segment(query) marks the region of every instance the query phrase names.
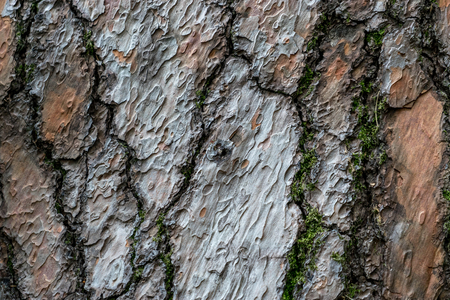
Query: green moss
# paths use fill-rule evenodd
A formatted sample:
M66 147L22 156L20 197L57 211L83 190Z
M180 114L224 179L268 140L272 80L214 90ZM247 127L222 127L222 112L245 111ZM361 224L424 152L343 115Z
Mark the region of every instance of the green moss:
M11 276L14 277L15 273L14 274L13 257L14 259L13 252L14 254L13 250L14 250L12 245L10 244L8 244L8 248L7 255L8 255L7 262L8 269L9 271Z
M296 92L296 96L302 95L310 86L313 81L315 75L314 73L309 66L306 66L304 70L304 74L300 79L298 88Z
M162 242L159 246L164 246L163 251L161 251L159 257L165 266L166 271L165 286L167 294L166 299L173 299L173 292L172 290L174 274L174 268L173 264L171 260L171 256L173 252L168 243L165 246ZM158 217L156 221L156 225L158 230L156 236L152 238L154 242L160 243L168 234L167 229L164 225L164 222L166 214L162 212Z
M387 159L387 157L386 150L385 150L380 154L379 159L379 165L382 165Z
M153 241L158 242L159 242L163 239L162 238L166 233L166 229L163 223L165 218L165 214L163 213L159 215L157 221L156 220L156 225L158 230L156 235L157 236L153 237Z
M444 224L444 228L446 232L447 238L447 240L450 236L450 215L447 216L447 220ZM442 194L444 199L450 202L450 191L448 190L442 190ZM450 252L450 247L449 250Z
M347 284L345 285L345 289L347 297L348 298L353 299L356 295L356 294L360 292L360 290L356 284Z
M383 112L386 108L387 98L383 98L377 105L377 112Z
M196 91L197 100L195 102L196 106L198 109L202 109L203 106L207 97L210 92L210 90L208 87L211 85L212 81L212 77L210 76L206 81L204 86L202 90L200 90Z
M207 93L202 90L198 90L196 93L196 94L198 98L196 102L195 103L197 108L201 109L203 106L207 96Z
M92 36L92 31L89 30L85 32L83 36L84 45L86 50L86 53L91 56L95 56L95 48L94 43L91 38Z
M379 123L380 117L385 108L386 98L378 102L378 97L373 99L375 103L373 111L369 110L368 106L361 103L361 99L367 97L367 94L373 92L373 85L364 81L360 84L361 90L361 98L356 97L353 98L352 111L356 112L358 120L357 138L361 141L361 151L353 154L352 159L354 183L357 190L361 190L365 188L363 182L363 166L368 160L375 157L373 151L376 148L381 144L377 136L379 129ZM380 156L379 164L383 164L387 157L385 150Z
M322 225L322 217L316 209L309 206L305 220L306 233L302 233L300 237L294 245L291 251L288 255L289 267L286 277L286 284L282 299L285 300L290 300L294 299L293 293L296 285L305 283L306 279L306 275L309 270L316 270L315 258L320 246L323 242L320 238L322 233L325 231Z
M375 47L379 47L382 45L382 41L384 37L384 35L386 31L386 27L384 27L379 30L380 31L372 32L368 33L365 38L368 43L374 45Z
M166 299L168 300L172 300L173 298L173 293L172 286L173 288L174 270L174 266L171 260L171 256L174 250L170 250L167 254L163 254L161 255L161 259L163 263L165 266L166 271L165 286L167 294Z
M62 180L64 180L67 174L67 172L66 170L62 168L61 162L59 160L55 160L51 158L51 155L47 154L46 154L44 158L44 163L51 167L53 169L57 171L61 174L62 178Z
M444 224L444 228L447 232L447 235L449 235L450 231L450 217Z
M38 5L40 1L33 1L31 5L31 11L36 14L38 11Z
M377 135L379 128L377 125L372 122L369 122L365 125L361 126L360 130L358 134L358 139L362 140L361 141L361 145L363 153L366 154L371 150L375 148L379 143L379 141L377 137Z
M319 36L320 36L326 33L331 23L327 16L323 13L320 17L320 22L317 26L312 38L311 39L308 43L307 46L307 51L309 51L313 49L317 46L319 40Z
M188 164L184 166L183 166L180 172L184 177L184 183L186 186L189 182L193 173L194 167Z
M55 208L57 212L57 213L62 214L63 214L63 210L61 205L59 201L55 201Z
M67 231L65 237L65 241L64 241L66 245L72 245L74 242L75 237L74 236L70 231Z
M312 150L304 152L302 159L300 163L300 170L295 174L292 186L291 195L294 201L298 203L303 202L304 198L304 192L308 190L313 190L315 186L314 183L308 183L307 181L311 172L311 171L317 162L317 158L315 154L315 150L313 148Z
M331 256L332 259L337 262L341 264L342 265L344 265L346 261L346 260L345 256L340 254L337 252L333 252Z
M293 293L296 286L305 282L307 272L316 268L315 259L319 247L322 242L319 238L320 233L324 232L322 225L322 218L318 211L307 204L307 213L305 220L306 232L302 233L300 237L293 246L290 253L288 254L289 268L286 278L286 284L282 299L287 300L293 299ZM302 154L302 158L299 171L295 174L291 190L292 199L297 203L303 203L305 191L314 189L316 185L312 182L308 182L311 172L318 160L314 149L306 150L306 143L314 139L314 133L308 131L306 123L303 123L303 133L299 140L299 144Z
M35 64L28 65L24 64L22 64L15 68L15 72L18 77L24 82L27 83L32 81L34 77Z
M371 93L372 91L373 83L371 82L361 81L360 83L361 89L363 93Z
M144 267L142 266L136 268L134 261L135 261L137 249L138 240L136 239L136 235L140 227L144 220L145 216L145 212L142 208L142 204L138 201L138 211L139 221L137 225L134 229L132 234L130 238L132 242L131 243L132 250L131 253L130 263L132 267L133 271L133 275L131 280L128 283L125 289L127 291L129 290L132 283L140 280ZM133 195L138 199L138 195L134 191Z
M304 146L307 142L312 140L314 136L314 133L312 132L308 132L307 129L307 125L305 122L302 124L303 128L303 132L301 136L300 135L299 143L300 147L302 147L302 150Z
M25 24L22 22L18 22L16 26L16 30L17 46L17 51L20 52L25 49L26 42L25 41L25 37L26 31Z
M331 24L331 20L324 14L323 13L320 17L320 23L317 27L320 32L325 33L326 33Z
M443 190L443 195L444 199L445 199L450 202L450 191L446 190Z
M351 238L349 242L345 245L345 251L342 255L337 252L332 252L331 258L335 261L341 264L342 268L342 271L340 275L344 284L344 289L342 295L342 299L353 299L357 293L359 293L358 285L350 282L349 276L351 272L350 267L349 269L350 263L350 257L347 252L352 250L351 249L357 247L356 232L357 227L361 225L362 220L358 220L352 227L350 231L351 233Z
M135 282L138 282L142 276L142 275L144 268L143 266L136 268L136 270L134 271L132 280Z
M138 212L140 219L141 224L144 220L145 216L145 211L141 209L140 208Z
M313 36L309 42L308 41L307 47L307 51L308 51L316 47L318 39L318 36L314 36L314 38Z

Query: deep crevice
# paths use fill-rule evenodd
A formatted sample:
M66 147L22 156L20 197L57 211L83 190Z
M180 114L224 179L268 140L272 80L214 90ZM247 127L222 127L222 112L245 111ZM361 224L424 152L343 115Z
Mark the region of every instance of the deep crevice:
M7 234L2 231L0 234L0 243L3 245L8 245L6 250L7 254L7 262L6 260L8 277L4 278L0 278L0 285L4 285L8 290L9 288L10 296L15 297L10 299L16 299L20 300L25 299L18 288L18 276L14 267L14 263L15 257L14 252L13 239L8 236ZM4 201L2 194L0 200ZM2 186L0 181L0 188L2 191ZM4 250L0 248L1 252Z
M308 109L302 102L302 98L309 95L315 87L309 87L319 80L320 74L316 74L316 69L319 64L324 58L324 54L321 49L320 46L327 37L331 28L342 25L354 27L355 24L365 24L366 21L362 22L346 22L337 16L332 6L324 10L322 16L322 22L316 26L316 30L312 38L308 44L308 56L306 60L306 66L304 70L304 76L300 79L298 92L293 94L297 104L297 109L303 121L303 135L308 137L310 134L314 135L314 129L309 125ZM345 299L350 296L354 296L358 292L357 288L360 275L366 277L364 272L357 272L359 276L355 276L353 267L349 267L351 264L359 266L358 260L351 261L351 253L354 257L358 257L358 248L356 234L364 227L362 223L357 221L353 221L353 225L350 230L343 232L334 224L330 226L322 225L327 231L335 230L341 234L348 236L350 241L346 242L344 257L341 261L344 270L341 274L344 285L344 289L341 293L340 298ZM370 162L364 160L359 180L362 180L365 192L361 195L356 197L352 206L352 211L355 211L356 207L362 211L364 215L368 215L370 221L370 206L366 207L359 207L357 204L371 199L369 190L368 173L364 170ZM369 46L370 39L366 39L365 43L366 53L362 55L371 57L377 68L369 76L365 76L363 83L369 81L373 81L377 79L378 69L378 64L380 53L380 45ZM314 150L313 145L306 139L302 138L299 151L303 153L303 157L312 156L308 153ZM308 217L306 206L305 208L302 200L298 204L306 221ZM303 194L304 190L308 190L307 184L300 192L296 191L296 183L294 179L292 194ZM368 102L369 97L373 97L374 92L370 91L364 96L363 94L364 102ZM294 294L301 289L301 284L294 289L290 287L290 293L294 292ZM357 139L360 126L354 129L356 134L352 139ZM292 299L292 293L290 297L284 294L282 299ZM299 231L299 238L303 238L305 233ZM287 275L288 287L290 278L290 269ZM371 226L373 222L369 221L365 226ZM297 174L297 179L302 178L301 174ZM370 161L372 172L374 163ZM366 30L366 37L371 35ZM368 282L373 281L369 278L365 278ZM364 90L364 86L360 86L359 89ZM380 147L380 144L376 143L376 148ZM362 64L362 58L358 63ZM381 35L385 34L383 29ZM357 178L355 178L353 185L354 185ZM378 167L377 163L374 168ZM305 268L305 272L309 271Z

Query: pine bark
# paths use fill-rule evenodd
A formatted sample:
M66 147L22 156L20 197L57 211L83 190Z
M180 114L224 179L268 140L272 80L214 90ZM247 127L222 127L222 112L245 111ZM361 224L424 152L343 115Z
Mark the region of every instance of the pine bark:
M449 139L450 53L450 0L156 0L142 1L64 0L0 1L0 299L136 300L153 299L450 299L449 237L450 223Z

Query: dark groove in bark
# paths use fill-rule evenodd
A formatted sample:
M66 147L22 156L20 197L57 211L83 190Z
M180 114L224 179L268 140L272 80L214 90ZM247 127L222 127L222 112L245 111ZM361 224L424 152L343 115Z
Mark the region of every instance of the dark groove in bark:
M20 300L24 299L18 287L18 276L14 267L15 256L14 253L14 242L12 238L2 231L0 233L0 239L3 243L8 245L7 252L8 257L7 260L7 266L8 270L7 270L9 277L7 278L0 278L1 282L0 284L8 288L10 292L12 297L14 297L10 299L16 299ZM4 199L2 193L3 187L0 180L0 199L3 203ZM1 180L1 173L0 178Z

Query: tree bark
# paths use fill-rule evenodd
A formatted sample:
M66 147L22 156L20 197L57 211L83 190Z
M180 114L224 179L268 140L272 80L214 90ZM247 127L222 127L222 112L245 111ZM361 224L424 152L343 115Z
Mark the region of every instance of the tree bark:
M1 2L0 64L0 299L139 300L162 299L450 299L449 275L450 187L448 164L450 73L450 0L216 0L164 1L10 0Z

